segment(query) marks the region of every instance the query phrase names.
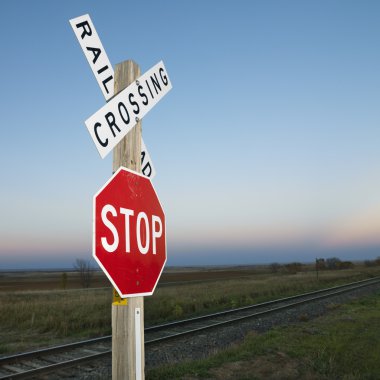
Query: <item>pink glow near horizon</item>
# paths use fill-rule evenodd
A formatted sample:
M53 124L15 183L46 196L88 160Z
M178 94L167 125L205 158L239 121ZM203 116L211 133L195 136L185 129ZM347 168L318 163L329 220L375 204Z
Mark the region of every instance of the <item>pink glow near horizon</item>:
M281 225L255 226L228 226L224 227L212 226L208 229L195 227L183 229L177 227L172 231L168 231L168 243L176 247L201 247L210 248L224 246L249 247L280 247L299 246L313 244L324 247L350 247L380 244L380 206L362 210L326 228L316 228L312 226L302 226L290 223L285 226ZM91 236L82 237L78 236L56 236L29 234L25 236L12 234L7 236L3 236L0 245L0 251L3 255L7 254L26 255L30 252L37 252L47 256L52 252L82 252L91 251Z

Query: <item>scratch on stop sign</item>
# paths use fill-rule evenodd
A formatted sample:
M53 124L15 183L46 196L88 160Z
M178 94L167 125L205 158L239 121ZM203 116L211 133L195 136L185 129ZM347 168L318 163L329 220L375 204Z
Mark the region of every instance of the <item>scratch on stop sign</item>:
M142 192L140 184L140 178L134 178L130 175L128 175L127 178L127 182L128 188L130 191L129 195L130 199L141 199L142 197Z

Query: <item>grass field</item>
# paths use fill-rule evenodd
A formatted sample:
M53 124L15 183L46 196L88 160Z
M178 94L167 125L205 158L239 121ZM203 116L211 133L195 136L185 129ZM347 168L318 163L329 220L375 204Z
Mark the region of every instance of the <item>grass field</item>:
M318 280L314 271L306 270L294 274L280 273L273 274L261 268L230 268L201 270L187 269L182 271L177 269L164 275L162 281L168 285L157 288L153 296L145 298L145 324L148 325L255 303L342 283L380 275L380 267L369 268L362 266L357 266L353 269L320 272ZM42 283L43 289L48 289L50 284L51 290L5 291L15 285L12 276L6 274L0 277L0 322L0 355L23 351L38 347L103 335L111 334L111 304L112 292L109 286L101 288L59 290L60 273L53 274L47 272L46 277L40 275L22 274L22 285L25 290L34 280L34 290L37 282ZM69 277L67 285L71 284Z
M215 380L292 379L318 380L325 379L367 380L372 379L380 379L380 291L376 295L367 297L353 302L349 304L332 307L328 314L311 321L305 321L295 325L273 329L265 334L250 334L243 343L202 361L190 362L178 365L159 368L148 372L147 379L154 380L184 379L191 380L206 378Z

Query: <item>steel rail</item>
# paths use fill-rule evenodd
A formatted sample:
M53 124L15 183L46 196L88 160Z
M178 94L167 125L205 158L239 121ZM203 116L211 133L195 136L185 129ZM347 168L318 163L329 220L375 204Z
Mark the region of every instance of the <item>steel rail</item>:
M248 319L267 315L304 304L316 301L375 284L380 283L380 277L373 278L359 281L314 291L256 304L206 315L149 327L145 328L146 333L160 331L170 328L207 320L237 313L242 311L258 309L264 307L299 299L305 297L316 296L269 309L234 318L224 321L215 322L204 326L194 328L149 340L145 341L145 345L151 345L168 340L231 324ZM100 337L33 351L22 353L0 358L0 368L5 365L30 358L54 354L77 348L110 340L112 336L108 336ZM3 376L0 379L18 379L27 378L61 369L70 367L111 355L112 350L105 350L105 351L55 363L50 364L44 367L37 368Z
M344 289L333 291L335 292L320 295L313 298L310 298L292 303L247 315L242 316L225 321L217 322L211 324L177 333L151 340L145 342L146 345L160 342L182 336L194 334L201 331L208 330L222 326L232 324L244 320L262 316L271 314L280 311L292 308L304 304L313 302L327 298L347 292L365 287L370 285L375 284L380 282L379 280L373 282L361 284L350 288L344 287ZM215 316L219 316L216 312ZM294 297L288 297L291 299Z
M193 322L210 319L221 316L231 314L237 313L241 311L259 308L277 304L284 302L318 294L326 293L337 289L341 289L354 286L361 284L369 284L376 283L380 280L380 276L367 279L345 284L313 291L299 294L297 295L285 297L278 299L241 307L232 309L230 309L201 316L194 317L177 321L170 322L145 328L144 332L156 331L163 330L170 327L178 326Z
M1 380L8 379L26 379L34 376L46 374L58 370L71 367L105 357L110 355L112 352L110 349L101 353L87 355L82 357L50 364L50 365L45 366L16 373L7 375L0 378Z

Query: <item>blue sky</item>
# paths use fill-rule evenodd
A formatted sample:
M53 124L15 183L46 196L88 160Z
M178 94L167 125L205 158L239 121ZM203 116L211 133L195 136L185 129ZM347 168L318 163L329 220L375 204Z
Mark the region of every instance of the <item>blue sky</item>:
M89 13L112 65L127 59L138 61L143 73L163 59L174 89L143 119L143 136L157 171L154 184L167 214L168 265L209 264L253 264L262 262L311 261L317 256L365 259L380 256L380 76L379 23L380 5L379 1L195 1L190 2L70 1L0 2L1 81L0 144L1 184L0 211L0 268L71 266L76 257L91 258L92 197L111 175L112 157L100 158L83 122L105 104L104 98L87 63L69 23L70 19Z

